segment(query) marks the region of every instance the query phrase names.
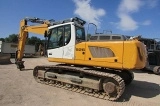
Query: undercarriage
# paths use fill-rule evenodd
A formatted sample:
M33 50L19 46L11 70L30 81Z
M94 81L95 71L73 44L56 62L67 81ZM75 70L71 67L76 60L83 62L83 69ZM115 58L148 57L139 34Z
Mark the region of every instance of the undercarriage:
M45 83L43 84L51 85L57 87L62 88L75 92L84 94L98 98L109 100L113 101L118 99L123 93L125 89L125 85L127 85L131 83L134 77L132 72L130 72L126 70L116 70L103 68L89 67L78 66L62 64L58 64L60 65L44 66L37 66L34 68L33 75L36 81L40 83Z

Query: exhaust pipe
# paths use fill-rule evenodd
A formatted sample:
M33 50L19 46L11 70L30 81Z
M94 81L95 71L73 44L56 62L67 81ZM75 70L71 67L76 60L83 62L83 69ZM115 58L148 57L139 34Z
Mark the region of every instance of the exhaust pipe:
M9 54L1 54L0 52L0 65L11 64L12 62L10 60L11 55Z

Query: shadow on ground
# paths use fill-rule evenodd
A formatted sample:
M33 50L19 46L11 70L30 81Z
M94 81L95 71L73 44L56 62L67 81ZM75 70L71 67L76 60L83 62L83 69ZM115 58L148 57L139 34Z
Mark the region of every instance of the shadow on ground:
M130 85L126 86L126 88L123 94L119 100L116 102L120 102L129 101L131 97L131 96L135 96L145 98L151 98L156 96L160 94L160 85L153 83L144 81L140 81L134 80L133 81Z
M6 65L15 64L13 63L9 61L10 62L6 61L8 62L4 61L3 62L1 61L0 60L0 65Z

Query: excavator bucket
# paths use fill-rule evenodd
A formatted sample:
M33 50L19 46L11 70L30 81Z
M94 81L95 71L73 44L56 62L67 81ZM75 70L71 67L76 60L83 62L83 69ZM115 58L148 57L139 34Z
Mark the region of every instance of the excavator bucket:
M0 54L0 65L9 64L13 63L10 61L10 56L11 58L10 54Z

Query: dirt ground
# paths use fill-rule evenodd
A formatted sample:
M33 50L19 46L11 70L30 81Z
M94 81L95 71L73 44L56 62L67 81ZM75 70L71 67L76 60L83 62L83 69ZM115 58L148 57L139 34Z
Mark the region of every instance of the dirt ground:
M38 83L35 81L32 75L32 71L34 67L34 66L39 65L50 64L48 65L54 64L56 63L49 63L46 58L25 58L25 64L26 70L22 71L20 71L17 69L15 64L1 65L0 66L0 106L152 106L160 106L160 76L153 74L149 72L136 71L134 72L135 78L133 82L128 86L127 86L125 91L121 98L116 102L113 102L96 98L89 96L77 93L63 89L50 86ZM11 59L12 63L14 63L14 59Z

